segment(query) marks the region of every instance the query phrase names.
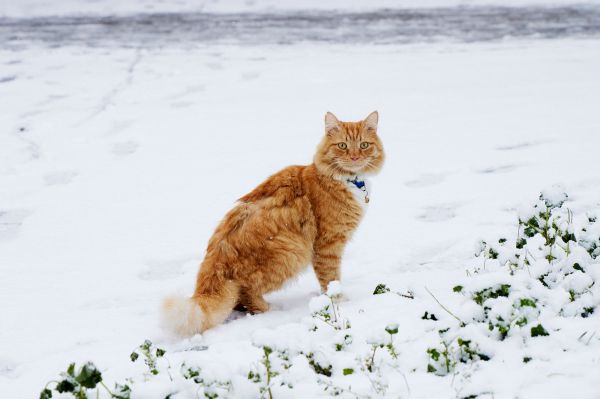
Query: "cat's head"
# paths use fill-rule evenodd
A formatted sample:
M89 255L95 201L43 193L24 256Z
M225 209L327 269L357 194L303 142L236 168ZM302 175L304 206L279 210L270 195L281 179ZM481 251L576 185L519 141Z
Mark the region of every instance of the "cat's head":
M315 164L321 173L332 176L350 176L376 174L381 168L385 157L383 147L377 133L378 117L378 112L374 111L363 120L356 122L346 122L340 121L329 111L325 116L325 135L318 147L314 160Z

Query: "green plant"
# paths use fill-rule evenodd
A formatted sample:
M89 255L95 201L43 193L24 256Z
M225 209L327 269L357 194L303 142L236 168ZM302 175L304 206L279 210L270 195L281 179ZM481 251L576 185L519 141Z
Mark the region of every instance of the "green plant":
M550 335L549 334L541 324L536 325L538 326L531 327L531 337L546 336Z
M154 346L150 340L145 340L138 348L130 354L130 358L132 362L136 362L140 356L140 353L144 358L144 362L147 366L149 370L150 374L155 375L159 374L159 370L157 367L157 359L163 357L166 352L165 350Z
M273 369L270 357L273 352L272 348L266 346L262 346L262 358L257 369L249 371L248 376L247 376L249 380L260 385L259 389L262 399L266 394L269 399L273 398L272 390L271 390L274 378L280 374Z
M394 345L394 335L398 334L398 328L399 328L398 324L390 324L385 327L385 331L389 334L390 338L389 342L385 345L388 350L388 351L393 358L396 359L398 358L398 354Z
M115 384L115 389L111 390L104 384L101 373L92 362L88 362L79 368L76 368L76 363L71 363L65 372L60 373L61 379L49 382L40 394L40 399L48 399L53 397L53 391L60 393L70 394L77 399L89 399L88 393L92 390L96 390L96 395L100 395L96 388L100 385L113 399L129 399L131 392L129 386L125 385ZM50 384L54 384L54 388L50 389Z

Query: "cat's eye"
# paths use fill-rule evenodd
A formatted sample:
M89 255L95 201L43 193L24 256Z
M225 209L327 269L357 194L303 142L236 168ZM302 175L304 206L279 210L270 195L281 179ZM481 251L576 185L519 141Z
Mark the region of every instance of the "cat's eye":
M338 143L338 147L343 150L347 149L347 144L343 142L342 143Z
M367 142L361 142L360 144L360 148L363 149L365 149L369 147L369 143Z

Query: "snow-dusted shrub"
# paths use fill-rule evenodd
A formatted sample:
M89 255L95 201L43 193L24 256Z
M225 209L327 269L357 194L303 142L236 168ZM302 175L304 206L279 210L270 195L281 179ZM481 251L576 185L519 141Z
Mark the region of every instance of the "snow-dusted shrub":
M440 375L457 373L460 363L470 363L480 360L487 360L492 356L480 352L475 341L459 338L464 330L477 331L480 339L504 340L511 336L520 339L526 344L527 340L550 335L554 332L545 323L564 317L588 317L596 311L600 296L597 282L600 266L597 260L600 231L595 214L589 213L582 219L577 219L567 206L568 195L558 188L542 192L538 200L519 211L517 233L515 237L501 237L495 240L482 240L477 243L475 253L476 264L463 281L453 287L451 291L464 297L464 306L474 310L465 318L450 314L459 321L459 325L440 330L443 336L453 336L453 339L442 339L440 343L427 349L428 371ZM435 315L426 311L422 319L437 321ZM442 305L446 313L450 311Z
M481 360L487 361L491 358L484 353L480 353L477 344L472 343L472 341L464 339L459 336L449 342L442 339L439 346L427 348L427 353L429 358L429 362L427 366L427 371L442 376L454 373L458 364L462 363L466 364Z
M533 301L531 308L537 308L537 303L544 308L550 308L563 316L589 316L597 306L598 296L593 294L596 271L598 267L596 260L600 236L600 229L597 225L597 219L591 212L582 220L574 220L574 215L565 204L569 196L557 186L551 190L546 190L541 193L539 200L519 211L517 236L513 238L501 238L492 244L481 241L476 255L483 259L483 266L475 268L476 274L485 271L490 273L501 272L505 267L511 276L508 284L504 284L500 287L486 287L470 293L479 305L490 298L509 297L509 291L516 290L519 296L525 295ZM519 310L524 310L519 298L511 298L512 316L508 316L511 321L519 319ZM486 311L490 310L493 303L506 307L504 300L488 302ZM535 318L530 310L524 317Z

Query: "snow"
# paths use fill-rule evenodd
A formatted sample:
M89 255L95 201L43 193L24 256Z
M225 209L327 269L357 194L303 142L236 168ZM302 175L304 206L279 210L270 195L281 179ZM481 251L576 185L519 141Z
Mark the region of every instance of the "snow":
M342 287L340 282L338 281L333 281L328 284L327 291L327 296L334 298L337 298L343 295Z
M597 265L581 264L587 275L557 276L558 294L544 296L546 288L525 273L513 276L487 262L488 273L469 280L465 272L473 263L473 242L516 235L517 209L526 203L525 220L535 214L529 206L544 188L562 184L574 215L594 215L600 205L600 179L597 172L600 118L599 39L564 39L548 40L506 40L498 42L389 45L320 45L308 42L289 46L245 46L205 45L138 48L69 46L50 48L37 44L16 50L0 49L0 314L0 391L7 397L31 397L73 362L93 361L110 382L144 374L145 366L127 357L146 337L165 349L181 398L194 398L199 388L179 375L180 362L201 367L207 380L232 380L237 397L255 397L256 385L246 378L250 367L260 368L261 345L314 351L317 364L332 367L334 384L366 394L375 383L387 384L390 397L433 398L494 391L494 397L598 397L600 311L586 318L570 317L598 301L597 290L570 303L568 290L583 291L600 278ZM351 323L352 338L310 316L333 302L321 292L311 270L267 298L273 309L261 316L235 313L225 324L184 341L165 335L158 326L160 300L173 293L191 295L199 261L215 225L236 200L273 172L289 164L309 163L322 133L323 114L329 109L343 120L361 119L374 109L380 112L380 131L388 159L370 194L369 210L344 255L341 285L330 286L330 297L342 291L346 300L335 305ZM430 293L462 320L481 320L485 314L466 295L451 292L460 283L468 293L509 282L515 286L509 297L498 298L492 316L532 311L512 306L526 291L546 306L538 319L551 336L529 337L530 325L511 331L503 342L471 323L461 331L458 321L442 309ZM442 325L478 344L478 351L494 358L475 363L454 378L427 373L427 349L441 345L438 330ZM92 13L140 11L144 3L61 3L61 9L40 2L2 2L2 14L15 16L73 12ZM273 397L325 397L305 356L290 357L294 373L277 378L288 378L297 390L276 386ZM368 358L374 345L391 342L385 327L399 326L392 340L399 354L398 371L391 368L393 359L385 347L377 349L376 364L382 371L381 379L370 381L360 369L346 377L342 372L358 356ZM168 375L138 383L132 397L159 398L171 392ZM578 250L562 259L565 271L587 256ZM235 10L241 3L208 3L205 10ZM590 244L600 236L599 223L585 231ZM372 296L378 283L385 283L392 292ZM434 313L438 321L421 319L425 312ZM413 291L415 300L395 294ZM555 317L562 306L566 317Z
M95 15L99 16L114 15L129 15L143 13L170 13L175 12L198 13L270 13L316 11L324 11L367 12L385 9L416 9L446 7L494 6L498 7L549 6L568 6L586 4L600 5L600 0L588 0L584 2L580 0L370 0L348 2L343 0L256 0L252 1L244 0L207 0L203 1L189 0L123 0L117 2L113 0L62 0L58 2L50 2L42 0L20 0L18 1L3 1L0 5L0 17L20 18L33 17L43 17L59 15Z

